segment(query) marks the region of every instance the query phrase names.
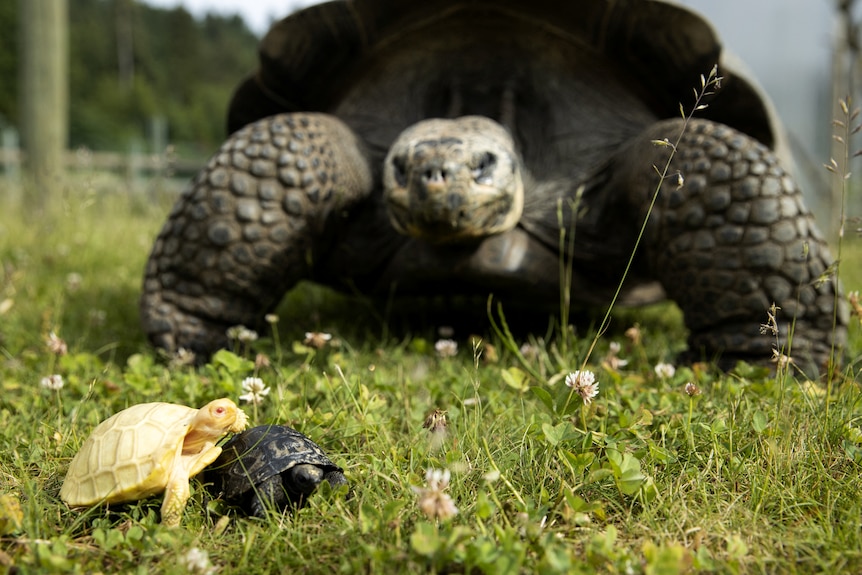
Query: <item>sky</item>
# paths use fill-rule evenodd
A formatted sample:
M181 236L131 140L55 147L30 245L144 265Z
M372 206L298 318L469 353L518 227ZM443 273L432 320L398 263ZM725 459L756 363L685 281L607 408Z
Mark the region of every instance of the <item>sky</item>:
M313 4L315 0L141 0L146 4L168 8L182 5L191 13L197 16L212 12L225 15L240 14L252 30L259 35L263 35L273 20L279 19L296 9L305 5Z

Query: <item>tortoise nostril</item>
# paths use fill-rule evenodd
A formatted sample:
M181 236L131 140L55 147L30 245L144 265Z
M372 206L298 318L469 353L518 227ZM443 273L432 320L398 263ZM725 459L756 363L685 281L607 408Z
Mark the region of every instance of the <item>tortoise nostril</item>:
M437 167L429 168L424 171L422 175L423 182L427 184L440 184L444 183L448 180L450 175L448 171Z

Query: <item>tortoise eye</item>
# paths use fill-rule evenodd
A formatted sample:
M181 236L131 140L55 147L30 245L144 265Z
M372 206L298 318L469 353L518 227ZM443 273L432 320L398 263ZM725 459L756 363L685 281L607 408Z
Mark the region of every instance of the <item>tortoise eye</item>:
M226 408L222 407L217 407L215 411L216 413L216 415L222 415L226 412Z
M486 152L477 157L474 161L474 166L471 173L476 182L483 185L491 185L493 182L493 178L492 173L497 161L496 155Z
M396 182L399 186L403 187L407 185L407 179L406 158L403 156L394 156L392 159L393 175Z

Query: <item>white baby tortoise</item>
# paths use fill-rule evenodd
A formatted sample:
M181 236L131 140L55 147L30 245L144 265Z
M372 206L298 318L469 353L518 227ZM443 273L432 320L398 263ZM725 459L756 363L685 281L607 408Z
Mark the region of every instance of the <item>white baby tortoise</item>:
M617 304L637 305L671 298L684 313L691 359L767 360L790 340L797 365L820 366L845 342L848 313L836 281L827 281L833 260L794 180L782 128L767 98L723 50L715 30L699 15L669 0L344 0L314 5L275 23L260 45L260 68L237 88L227 117L230 136L178 201L154 245L146 270L141 308L144 328L153 343L168 350L191 349L201 358L227 344L225 328L240 324L255 327L302 279L382 299L414 296L485 301L489 294L536 317L560 311L561 261L571 262L571 303L607 307L634 252ZM781 308L777 337L764 337L759 330L772 303ZM721 80L702 101L694 98L715 65ZM673 148L655 141L678 142L667 180L660 182L657 168L666 166ZM686 125L679 108L698 111ZM570 231L562 247L560 227Z
M265 425L253 428L236 435L227 442L220 457L204 471L203 481L212 494L239 508L245 514L257 517L264 517L268 508L279 510L301 508L310 496L324 480L333 488L348 484L342 469L333 463L316 443L302 433L284 425Z
M165 492L161 513L163 524L177 527L190 494L189 480L219 456L222 449L214 444L226 434L242 431L247 425L246 415L229 399L223 398L211 402L199 409L175 404L158 402L138 404L121 411L99 424L93 431L71 463L60 492L61 499L72 507L128 502Z

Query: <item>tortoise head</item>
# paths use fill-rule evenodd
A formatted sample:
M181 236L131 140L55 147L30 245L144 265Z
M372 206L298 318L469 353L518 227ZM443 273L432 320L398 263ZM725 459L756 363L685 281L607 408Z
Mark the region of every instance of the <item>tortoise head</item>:
M316 465L312 464L298 464L286 471L284 475L286 480L284 484L290 493L296 497L308 496L313 493L318 486L324 479L325 473L323 469Z
M183 442L183 454L189 454L196 453L209 444L213 444L220 438L229 432L236 433L243 430L247 425L247 416L232 400L225 398L212 401L198 410L191 422Z
M465 116L457 119L430 119L414 124L402 132L391 147L385 161L383 179L385 198L391 222L398 232L435 243L454 243L475 240L512 229L519 220L523 209L524 195L520 166L513 139L500 124L482 116Z
M305 501L318 487L324 481L328 482L331 488L335 489L343 485L350 485L340 468L325 468L315 464L305 463L294 466L283 473L283 485L292 503L301 507Z

